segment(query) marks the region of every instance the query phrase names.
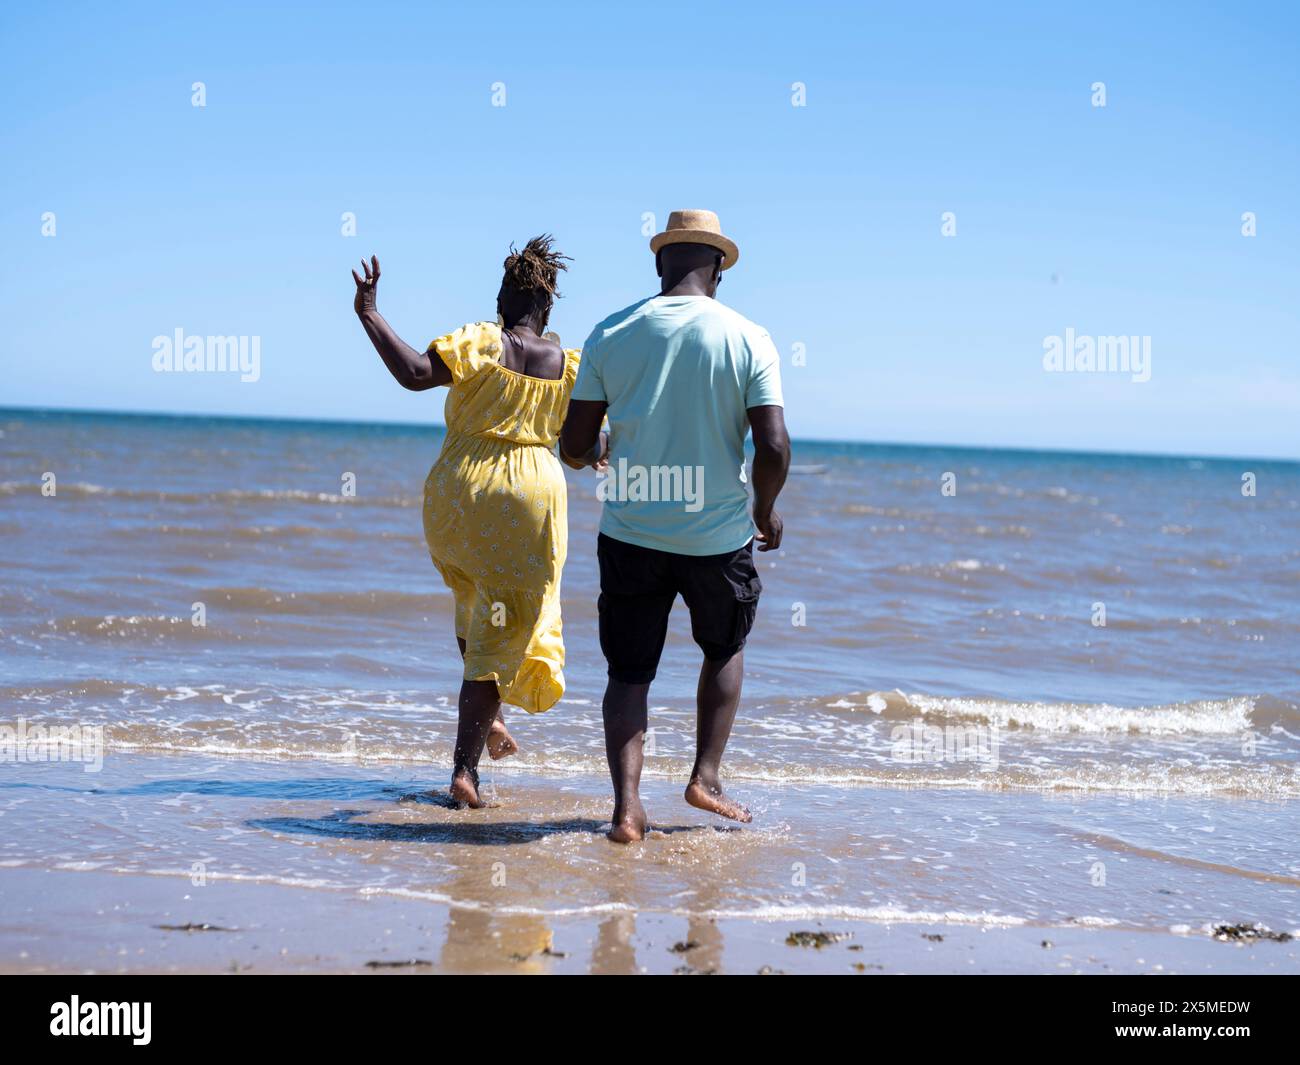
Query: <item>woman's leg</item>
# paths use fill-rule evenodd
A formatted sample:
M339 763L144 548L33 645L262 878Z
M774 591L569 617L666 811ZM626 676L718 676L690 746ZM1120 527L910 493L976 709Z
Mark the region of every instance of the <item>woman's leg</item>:
M498 715L495 721L491 725L487 741L487 748L489 756L492 760L500 760L518 752L518 745L506 728L503 717L498 709Z
M500 713L500 699L496 683L492 681L466 681L462 683L458 707L459 716L453 775L450 790L453 799L476 809L484 805L478 790L478 766L490 729Z
M489 730L487 741L487 749L491 760L499 760L518 752L518 745L506 728L501 704L498 702L498 711L496 717ZM457 636L457 642L463 659L466 652L466 641Z

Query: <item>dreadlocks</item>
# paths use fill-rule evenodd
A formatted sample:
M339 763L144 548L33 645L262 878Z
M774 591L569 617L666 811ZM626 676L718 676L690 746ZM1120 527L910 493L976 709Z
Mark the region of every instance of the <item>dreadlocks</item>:
M512 243L510 253L504 261L504 274L503 283L531 296L537 304L547 304L560 295L557 288L558 273L567 269L565 262L570 258L553 249L553 237L547 233L529 240L522 250L517 251Z

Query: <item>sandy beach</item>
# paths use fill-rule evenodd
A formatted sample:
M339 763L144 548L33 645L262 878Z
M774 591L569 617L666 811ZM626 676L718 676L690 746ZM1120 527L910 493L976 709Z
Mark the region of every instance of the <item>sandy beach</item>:
M646 789L659 826L641 847L619 848L604 839L607 811L597 781L498 770L491 781L496 806L481 812L458 811L418 788L425 768L118 754L93 778L74 765L44 765L19 789L7 778L0 792L6 838L0 859L0 959L10 972L1017 973L1255 973L1300 971L1300 939L1218 941L1214 925L1269 919L1275 929L1293 907L1298 881L1142 848L1086 832L1089 825L1125 823L1131 831L1192 812L1166 800L869 789L851 796L864 827L837 845L823 832L848 797L835 788L743 788L759 816L744 829L707 822L663 779ZM1247 802L1239 816L1295 840L1284 806ZM1027 915L1030 900L1056 893L1072 901ZM858 874L841 870L847 856L868 847L872 853ZM1091 883L1099 860L1111 871L1104 884Z
M44 904L9 914L0 935L6 973L334 973L408 975L434 973L575 974L1002 974L1013 973L1100 974L1295 973L1300 964L1295 944L1226 945L1203 937L1115 929L954 926L942 922L885 924L846 919L812 922L619 913L551 918L544 923L547 945L540 946L540 926L529 918L502 916L427 901L321 892L309 896L279 885L215 881L199 895L184 879L100 874L78 875L42 871L11 874L15 890L41 895ZM835 940L822 947L789 942L803 932L826 933ZM226 930L163 930L192 924L214 925ZM87 909L87 895L103 901Z

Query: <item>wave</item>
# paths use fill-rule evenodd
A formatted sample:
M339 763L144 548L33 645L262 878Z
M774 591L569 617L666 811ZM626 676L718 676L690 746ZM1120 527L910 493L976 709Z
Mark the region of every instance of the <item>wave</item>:
M231 525L220 527L163 524L159 526L122 528L111 530L112 535L122 540L148 540L160 534L169 537L225 541L246 541L285 540L316 543L322 541L365 542L376 540L387 540L410 543L423 547L425 542L422 535L382 529L363 529L348 525L305 525L301 524L251 525L245 526Z
M823 703L827 709L863 712L894 720L922 719L979 722L1007 729L1029 729L1052 733L1133 733L1154 736L1181 735L1236 736L1252 728L1300 723L1300 706L1271 696L1243 696L1134 707L1121 707L1105 703L1012 701L990 698L945 697L895 692L854 692Z
M25 630L25 635L35 638L54 636L91 640L154 640L162 638L214 642L223 634L218 623L223 610L259 616L278 615L312 618L325 625L332 621L355 623L358 618L442 617L451 613L451 595L431 583L429 593L372 590L352 592L288 592L258 586L199 589L192 593L193 599L206 605L206 626L194 626L190 612L183 615L145 614L133 615L62 615Z
M854 691L836 696L776 698L753 704L741 723L806 721L810 710L856 719L987 724L1009 731L1030 730L1043 733L1128 734L1153 737L1178 736L1236 737L1249 730L1300 727L1300 703L1268 694L1124 707L1106 703L1018 701L987 697L940 696L894 691ZM20 703L54 706L74 714L90 706L130 701L141 708L194 700L229 705L232 695L249 694L222 684L161 686L115 680L71 678L67 680L0 686L0 705ZM390 690L368 691L336 687L280 687L265 684L256 688L263 710L279 705L309 710L313 707L385 712L398 708L426 708L429 692ZM111 631L115 626L134 624L162 631L189 626L188 618L109 618L76 619ZM561 706L589 708L589 700L573 697L561 699ZM427 596L386 593L426 605ZM299 596L296 605L310 607L318 604ZM447 696L437 698L436 705L448 705Z
M911 765L883 763L867 767L813 765L775 758L768 764L738 758L727 764L727 778L739 786L821 788L852 791L895 790L1118 794L1136 796L1226 797L1276 800L1300 798L1300 766L1274 763L1219 763L1201 766L1146 762L1132 765L1095 759L1071 764L1012 763L1009 757L995 766L961 763ZM103 748L110 752L174 755L240 759L429 767L440 774L451 761L451 712L437 722L444 727L412 728L409 722L367 720L361 737L343 723L297 727L262 724L247 729L234 719L188 722L183 726L146 723L106 727ZM508 762L490 766L503 785L518 776L585 778L604 786L607 768L603 757L569 750L526 751ZM690 759L659 756L648 759L643 774L647 780L681 780L690 774ZM52 737L44 745L52 749L61 743ZM70 750L64 760L79 761ZM29 750L41 745L28 739Z
M1189 869L1265 883L1285 885L1289 887L1300 887L1300 877L1206 860L1135 843L1103 832L1082 830L1075 832L1075 836L1093 847Z
M896 692L852 692L845 696L770 700L753 706L737 725L727 769L729 778L763 787L1125 793L1137 795L1228 796L1273 799L1300 797L1300 710L1296 703L1266 695L1140 707L912 695ZM105 750L274 761L293 760L438 767L449 762L456 715L454 689L444 693L252 684L243 688L219 684L167 687L103 680L0 686L0 710L33 726L102 726ZM587 700L568 697L548 719L547 731L494 771L605 780L598 714ZM690 772L689 750L667 748L647 758L646 778L676 779ZM943 751L930 750L935 726L945 738ZM978 740L947 748L948 736ZM1260 747L1246 754L1242 744L1252 735Z
M28 629L26 635L37 638L52 636L68 636L94 640L145 639L167 638L208 642L220 636L213 628L192 625L191 616L145 615L70 615L49 620L45 624Z
M216 606L226 606L236 610L270 614L317 614L334 611L344 619L358 615L391 616L401 614L425 615L431 612L444 613L451 605L450 593L429 580L430 592L422 593L381 590L325 592L289 592L257 586L205 588L198 594L211 610Z
M1164 798L1177 797L1289 800L1300 798L1300 773L1293 767L1266 766L1248 773L1229 765L1206 770L1175 770L1117 766L1057 767L1037 771L1023 767L984 772L931 773L903 768L872 771L848 771L788 764L774 770L738 762L727 766L727 779L739 785L838 789L850 791L889 790L965 791L1050 794L1082 793ZM359 748L342 741L332 746L325 742L233 742L166 740L159 729L153 736L140 735L133 742L110 730L104 746L108 752L196 756L267 761L305 761L359 765L393 765L435 768L440 774L451 761L450 744L405 744ZM536 759L528 757L492 767L492 773L501 773L503 787L515 773L604 779L606 764L597 757L551 757ZM648 780L680 780L689 775L690 763L684 760L662 764L647 764L642 775ZM62 761L81 762L81 750L95 753L88 741L75 751L64 744Z
M898 563L884 567L880 572L881 576L909 578L909 582L917 578L925 578L941 584L959 586L974 584L980 587L1011 585L1028 589L1038 587L1040 582L1037 578L1024 575L999 562L986 562L976 558L955 558L943 564L927 563Z
M423 498L418 495L402 495L369 497L364 495L346 496L339 493L310 491L302 489L229 489L206 492L117 488L82 482L57 483L57 496L77 498L112 498L186 504L222 502L243 503L277 503L292 502L312 504L406 508L421 507ZM28 495L42 496L42 485L37 482L0 481L0 496Z

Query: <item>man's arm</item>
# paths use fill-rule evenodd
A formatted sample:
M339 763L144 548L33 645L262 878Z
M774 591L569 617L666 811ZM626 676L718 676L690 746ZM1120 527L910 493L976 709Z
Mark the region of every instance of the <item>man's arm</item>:
M608 404L602 401L572 399L569 404L564 424L560 436L560 458L571 468L580 470L589 466L599 467L608 459L608 434L600 429Z
M784 420L784 412L781 406L767 405L748 408L748 413L755 449L751 478L754 490L753 518L757 531L756 538L761 541L760 551L771 551L780 548L783 534L783 521L773 507L785 482L790 462L790 443Z
M364 278L352 271L356 287L354 309L373 346L380 355L392 376L405 388L416 392L451 383L451 373L442 360L427 352L419 352L400 339L376 308L376 292L381 270L376 257L372 256L370 265L362 259Z

